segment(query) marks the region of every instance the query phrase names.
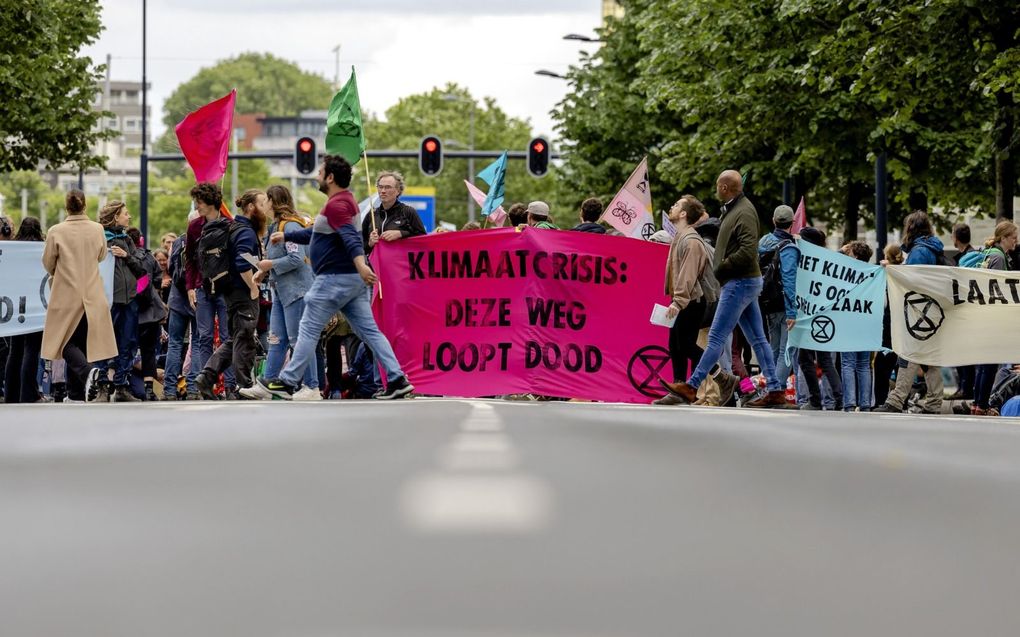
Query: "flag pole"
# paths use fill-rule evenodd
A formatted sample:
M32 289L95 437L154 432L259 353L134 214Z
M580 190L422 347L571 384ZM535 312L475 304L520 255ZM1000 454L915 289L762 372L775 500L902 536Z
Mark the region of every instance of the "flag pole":
M371 194L371 182L367 151L363 155L365 167L367 191L370 207L370 216L372 224L372 228L373 232L377 232L376 222L374 212L374 207Z

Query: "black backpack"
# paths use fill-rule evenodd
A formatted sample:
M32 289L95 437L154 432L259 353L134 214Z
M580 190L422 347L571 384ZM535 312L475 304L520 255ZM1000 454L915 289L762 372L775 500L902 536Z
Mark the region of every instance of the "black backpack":
M179 292L186 295L187 291L186 283L185 250L186 236L181 236L172 243L168 266L168 271L171 277L172 285L177 288Z
M782 278L780 252L789 245L792 244L792 240L784 239L779 242L775 248L759 255L759 266L763 279L763 288L758 300L763 315L785 311L785 299Z
M234 257L231 242L231 238L238 228L232 221L222 218L207 223L203 226L198 245L198 262L205 289L210 294L220 294L231 291L234 286L230 274L233 270Z

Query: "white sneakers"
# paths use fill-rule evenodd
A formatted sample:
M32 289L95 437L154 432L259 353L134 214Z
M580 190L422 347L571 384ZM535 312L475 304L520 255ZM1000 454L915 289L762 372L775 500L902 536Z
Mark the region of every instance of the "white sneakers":
M252 400L270 400L274 398L273 394L263 387L261 383L256 382L249 388L242 388L238 390L238 393L245 398ZM317 388L304 387L292 395L291 400L298 401L319 401L323 399L320 392Z
M297 401L319 401L323 400L322 396L318 388L303 387L292 395L292 400Z

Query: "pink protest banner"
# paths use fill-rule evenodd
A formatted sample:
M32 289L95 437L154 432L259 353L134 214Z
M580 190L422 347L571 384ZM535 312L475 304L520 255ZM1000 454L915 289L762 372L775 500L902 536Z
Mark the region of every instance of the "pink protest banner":
M378 244L370 259L381 280L382 296L376 297L374 307L380 327L388 337L401 364L420 393L472 397L522 393L646 404L665 393L657 379L671 380L667 328L649 324L653 303L669 304L662 287L669 246L619 237L564 231L507 228L469 232L450 232Z

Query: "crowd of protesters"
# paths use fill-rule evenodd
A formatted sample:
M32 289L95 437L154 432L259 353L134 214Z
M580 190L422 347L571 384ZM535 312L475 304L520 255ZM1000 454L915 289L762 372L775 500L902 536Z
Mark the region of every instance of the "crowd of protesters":
M66 219L44 235L38 220L27 216L17 229L0 217L0 240L44 241L43 264L52 279L44 331L0 340L0 385L6 402L131 402L164 400L273 399L312 401L327 398L401 398L414 391L370 309L370 288L377 280L369 260L378 241L395 241L427 233L415 209L399 200L405 185L399 172L382 172L376 181L380 204L354 226L360 211L349 189L352 167L340 157L326 156L318 175L319 188L329 199L315 219L298 211L288 188L279 185L243 192L230 214L218 185L199 182L190 193L194 205L182 234L166 233L155 251L148 251L125 203L112 200L100 209L97 223L87 218L84 193L72 190L66 197ZM659 230L650 239L671 244L665 267L665 292L672 299L666 316L675 319L667 337L673 380L661 380L666 394L653 403L823 410L940 413L947 398L959 413L998 414L1020 388L1018 367L1007 363L959 367L956 393L943 398L943 370L905 360L889 352L787 351L788 334L796 318L797 239L826 248L825 233L808 225L793 236L794 211L779 205L772 215L774 230L760 237L758 214L736 171L724 171L716 182L722 214L713 218L696 196L684 195L668 211L672 231ZM981 249L971 245L970 228L960 224L953 229L956 264L1003 270L1017 268L1017 225L1003 220ZM882 264L939 264L947 260L927 214L917 210L906 217L901 244L885 246ZM548 203L512 204L506 212L512 226L558 229ZM616 232L599 222L604 209L597 198L582 202L573 231L603 234ZM108 251L114 258L112 305L108 302L98 270ZM849 241L839 251L867 263L874 253L864 241ZM889 311L885 309L883 346L889 348ZM38 383L46 368L51 389L47 396ZM751 351L759 369L752 375ZM462 230L482 229L473 221Z

